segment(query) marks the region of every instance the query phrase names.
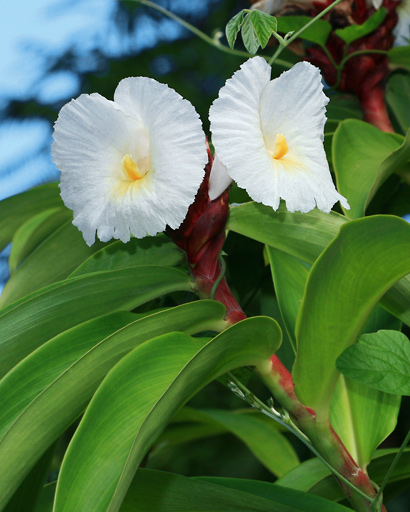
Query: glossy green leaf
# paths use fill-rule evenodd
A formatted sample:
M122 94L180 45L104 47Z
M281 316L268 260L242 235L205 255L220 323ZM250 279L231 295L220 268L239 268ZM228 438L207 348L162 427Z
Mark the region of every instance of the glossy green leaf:
M324 46L332 30L331 24L323 19L319 19L311 26L302 32L299 38ZM297 32L308 23L312 21L312 18L305 16L280 16L278 19L278 27L277 31L281 33Z
M364 469L369 463L375 451L380 444L396 427L401 400L400 396L396 396L378 391L368 386L355 382L350 379L340 376L337 383L330 407L330 416L332 425L351 455L360 467Z
M231 207L228 229L248 237L310 263L314 262L319 255L338 233L340 228L347 220L344 216L334 213L326 214L318 210L303 214L298 212L292 213L288 212L283 204L276 212L271 208L255 202L251 202Z
M225 29L226 36L229 46L233 49L239 32L242 26L244 19L244 11L241 11L231 19L226 26L226 31Z
M293 448L286 438L279 431L275 422L259 413L253 414L246 411L233 411L185 408L185 414L190 413L190 420L222 427L224 432L228 431L240 439L251 451L262 464L276 476L281 476L299 464L299 460Z
M346 349L337 360L336 364L337 368L342 374L359 383L370 386L385 392L400 395L410 395L410 340L401 332L389 330L381 330L376 333L363 334L355 344Z
M64 331L89 319L119 310L131 310L140 305L164 294L179 290L191 290L190 278L181 271L167 267L134 267L127 269L97 273L79 277L53 284L19 301L0 311L0 375L4 375L18 362L46 341Z
M139 469L121 508L120 512L175 512L206 512L210 511L227 512L291 512L348 512L350 509L315 496L308 495L291 489L285 489L269 483L238 479L213 478L208 480L188 478L180 475L147 469Z
M0 251L9 243L10 243L15 232L24 222L34 215L48 209L56 207L62 207L63 203L59 195L59 190L57 184L53 183L40 186L23 193L8 198L0 202Z
M363 121L349 119L340 123L333 137L332 154L332 159L337 181L337 187L340 193L348 199L350 210L344 210L345 214L352 219L364 216L365 209L379 187L397 167L393 161L385 164L385 160L391 153L399 148L403 140L400 135L382 132L377 128Z
M334 477L324 465L321 460L315 458L304 462L283 477L276 481L277 485L300 490L324 497L330 500L340 501L345 497L343 492ZM395 456L397 449L390 449L388 450L378 450L375 455L368 468L370 478L380 486ZM397 484L401 482L407 483L410 477L410 449L405 451L393 472L384 492L385 499L393 497L397 488Z
M375 11L363 24L359 25L355 25L353 24L341 29L337 29L333 32L346 42L347 45L351 44L354 41L369 34L375 30L382 23L386 16L387 11L383 6L381 8Z
M407 74L403 74L395 73L389 80L386 87L386 100L388 105L392 111L403 133L406 133L410 125L410 110L407 105L410 105L410 76ZM410 62L410 55L409 57L409 64Z
M73 216L69 209L56 207L44 211L37 214L30 218L22 224L13 237L11 250L9 260L9 265L10 273L13 273L17 268L37 246L63 223Z
M85 243L81 233L69 220L48 237L25 261L10 278L5 287L0 298L0 307L4 307L25 296L48 285L64 279L87 258L104 246L101 242L96 242L92 247L88 247Z
M309 272L308 267L292 256L267 246L267 253L269 258L276 295L283 320L289 337L292 342L295 353L296 347L295 328L297 315L303 296L307 278Z
M21 480L48 447L78 417L109 370L129 351L152 337L174 330L181 330L191 334L207 330L219 330L224 328L225 308L219 303L212 301L197 301L141 318L130 313L120 313L82 324L55 337L24 360L0 382L0 393L4 402L1 419L3 437L0 443L0 456L3 464L7 464L8 472L0 481L0 496L6 501ZM130 321L133 317L138 319L105 338L106 333Z
M126 244L120 241L115 242L101 249L86 260L69 276L72 277L94 272L106 270L117 270L134 266L147 265L172 266L176 265L181 262L184 256L182 252L170 239L163 235L159 235L155 237L148 237L141 239L132 239Z
M400 278L410 272L410 225L400 218L388 216L374 216L350 222L341 228L339 235L327 248L313 266L309 276L296 327L298 350L293 373L297 393L302 402L320 413L327 415L329 403L339 374L335 366L336 359L346 348L355 342L369 314L384 293Z
M395 47L389 50L388 55L389 62L392 67L397 67L405 69L410 71L410 45L408 46L401 46Z
M240 366L255 365L263 371L269 366L268 360L281 343L281 331L276 322L268 317L255 317L237 323L209 342L180 333L171 333L144 343L121 360L108 375L94 396L64 458L57 490L55 512L93 509L93 512L118 510L140 462L160 432L179 408L194 394L208 383L224 373Z

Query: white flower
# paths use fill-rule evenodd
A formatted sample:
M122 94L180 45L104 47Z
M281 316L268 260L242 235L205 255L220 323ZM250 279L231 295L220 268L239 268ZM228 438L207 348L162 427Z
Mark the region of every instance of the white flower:
M410 44L410 0L404 0L397 6L398 21L396 26L393 31L395 38L394 46L406 46Z
M288 211L308 212L317 206L321 211L328 212L339 199L345 208L349 208L347 201L336 191L332 181L323 145L326 105L328 100L323 91L319 69L306 62L300 62L276 79L270 80L271 68L263 58L255 57L246 61L221 90L210 111L212 141L219 159L226 167L228 175L255 200L277 210L281 198L285 200Z
M122 79L115 92L114 101L108 100L98 94L82 95L63 107L55 124L54 140L52 148L53 160L61 172L61 195L65 204L75 213L73 223L81 230L88 245L94 244L96 230L99 239L104 242L114 238L127 242L131 235L140 238L163 231L167 225L174 229L182 223L204 176L204 167L208 160L205 138L199 117L192 105L168 86L146 77Z

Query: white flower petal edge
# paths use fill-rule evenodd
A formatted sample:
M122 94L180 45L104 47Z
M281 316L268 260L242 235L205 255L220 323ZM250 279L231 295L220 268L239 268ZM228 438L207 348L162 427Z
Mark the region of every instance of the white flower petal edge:
M199 117L192 105L168 86L144 77L122 79L115 91L115 101L109 101L98 94L82 95L63 107L55 124L54 141L52 148L53 160L61 172L61 195L65 204L74 211L74 223L82 232L87 245L94 244L96 231L101 242L115 238L127 243L131 235L140 238L163 231L167 225L175 229L182 223L204 176L204 168L208 160L205 137Z
M211 170L209 181L209 187L208 194L211 201L218 197L229 187L232 182L232 180L228 174L226 168L219 159L218 155L215 154Z
M271 68L263 58L255 57L246 61L220 91L210 110L212 141L221 162L226 166L229 176L255 200L277 210L281 198L285 200L287 209L292 212L296 211L307 212L316 207L328 213L338 200L345 208L349 208L346 199L337 192L332 181L323 145L326 105L329 101L324 94L319 69L306 62L299 63L276 79L270 80Z

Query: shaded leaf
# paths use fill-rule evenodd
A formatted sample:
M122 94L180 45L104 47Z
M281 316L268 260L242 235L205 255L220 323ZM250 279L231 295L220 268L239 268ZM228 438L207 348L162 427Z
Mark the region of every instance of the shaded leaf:
M244 11L241 11L230 20L226 26L225 32L226 36L229 46L233 49L240 29L241 29L244 19Z
M321 19L314 21L316 22L301 33L300 38L324 46L332 30L331 24L323 19ZM278 26L277 31L281 33L296 32L298 31L308 23L312 21L312 18L308 16L281 16L277 18Z
M364 334L359 338L358 342L345 350L341 356L337 359L336 366L341 373L359 383L374 387L378 390L399 395L410 395L410 340L402 333L397 331L381 330L376 333Z
M401 74L395 73L389 80L386 87L386 100L404 134L405 134L410 126L410 109L407 108L410 103L410 76L407 74ZM409 71L410 69L410 51L409 53ZM394 49L399 49L398 47Z

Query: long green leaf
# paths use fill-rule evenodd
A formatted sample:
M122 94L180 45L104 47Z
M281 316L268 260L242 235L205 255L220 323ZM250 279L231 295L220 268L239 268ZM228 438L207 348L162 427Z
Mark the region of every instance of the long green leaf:
M382 165L383 161L393 152L398 149L403 140L402 136L383 132L368 123L350 118L340 123L333 137L332 152L332 159L336 175L338 190L347 198L351 210L344 210L345 214L352 219L363 217L366 208L378 188L383 182L395 169L395 165Z
M133 512L137 510L141 512L206 512L210 511L227 512L291 512L348 512L350 509L315 496L308 495L291 489L286 489L264 482L257 482L240 479L231 479L215 478L208 481L204 479L194 479L159 471L139 469L136 476L119 512Z
M43 185L18 195L13 196L0 202L0 251L9 243L10 243L15 232L24 222L34 215L40 212L51 208L64 206L59 195L59 190L57 184L53 183L51 184Z
M400 218L388 216L376 216L353 221L342 227L338 236L328 247L314 265L309 276L302 304L299 311L296 333L298 348L293 374L297 393L302 402L319 412L327 416L329 403L339 374L335 366L336 359L346 348L355 342L370 312L386 291L400 278L410 272L410 225Z
M0 307L4 307L34 291L64 279L87 258L104 246L101 242L96 242L91 248L86 245L80 232L69 219L38 246L12 276L7 283L0 298Z
M13 237L11 250L9 260L9 265L10 273L13 273L17 268L37 246L63 223L69 219L72 215L68 209L55 207L41 212L30 218L22 224Z
M410 126L410 111L407 106L410 104L410 76L407 74L393 74L389 80L386 87L386 100L396 119L403 133L406 133ZM399 47L395 48L399 50ZM410 57L409 62L410 64Z
M213 425L222 427L223 431L231 433L243 441L261 463L276 476L281 476L299 464L299 460L293 448L286 438L279 431L276 423L260 413L254 414L244 411L228 411L216 409L197 409L185 408L185 416L189 413L191 421Z
M324 46L332 30L331 24L323 19L319 19L311 26L302 32L300 36L303 39ZM308 16L279 16L277 20L278 22L278 32L284 33L295 32L299 30L313 19Z
M162 235L154 237L147 237L143 239L132 239L126 244L120 241L111 244L101 249L86 260L69 276L72 277L94 272L106 270L117 270L134 266L147 265L172 266L176 265L182 261L183 257L182 251L168 238Z
M55 512L78 510L115 511L119 509L139 463L160 432L179 408L194 394L209 382L228 371L241 366L255 365L266 371L269 367L269 358L281 343L281 331L276 322L268 317L256 317L239 322L208 342L179 333L171 333L152 340L142 345L123 358L108 375L94 396L72 441L64 459L57 490Z
M75 325L110 312L121 310L131 310L140 305L164 294L179 290L191 290L191 284L188 276L182 272L173 268L163 267L134 267L128 269L97 273L79 277L60 282L38 291L0 311L0 377L8 372L13 366L47 340Z
M196 333L205 330L221 330L226 324L224 320L225 308L219 303L212 301L197 301L141 318L103 339L104 334L128 321L137 315L122 313L103 319L97 319L78 326L52 339L24 360L0 382L0 393L5 401L1 419L3 437L0 443L0 460L9 468L0 481L0 495L3 506L21 480L48 447L80 414L108 371L129 351L152 337L174 330Z
M333 32L346 42L347 45L351 44L354 41L374 31L383 21L387 14L387 10L383 7L375 11L363 24L359 25L352 24L344 28L337 29Z

